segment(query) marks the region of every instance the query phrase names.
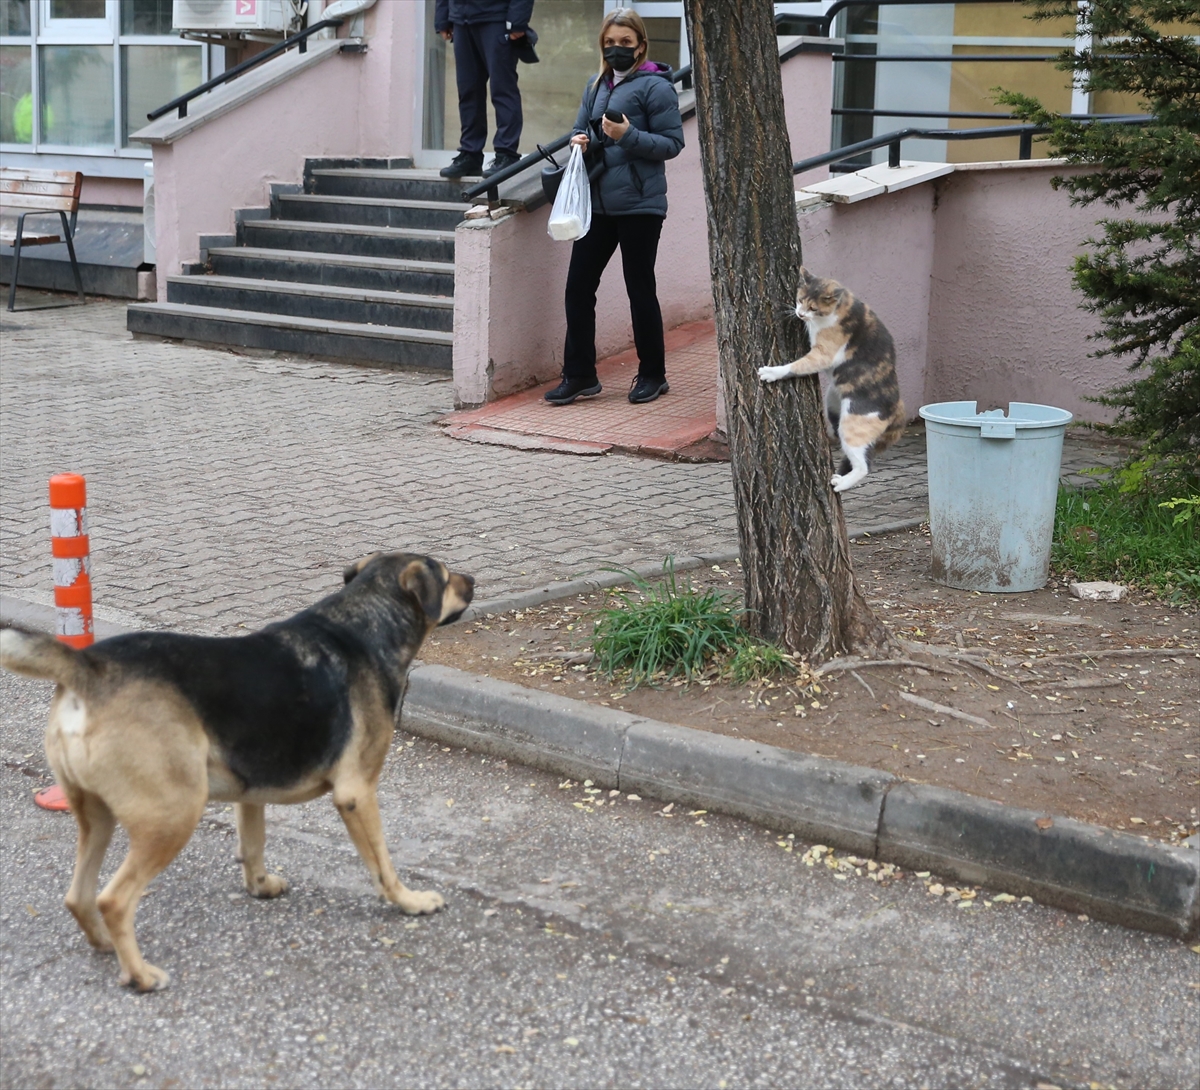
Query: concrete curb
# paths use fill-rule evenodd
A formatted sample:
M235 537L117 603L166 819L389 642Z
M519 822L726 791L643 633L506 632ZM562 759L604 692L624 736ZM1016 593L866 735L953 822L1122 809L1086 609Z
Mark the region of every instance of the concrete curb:
M737 816L771 828L915 870L925 869L1122 925L1184 938L1200 929L1200 851L1174 847L1057 816L1044 830L1045 815L946 789L903 781L890 774L743 740L659 722L440 666L416 665L411 672L402 726L412 733L532 765L557 774L592 779L596 785Z
M446 667L416 663L411 671L401 727L412 733L607 787L740 817L767 827L913 869L925 869L1122 925L1186 938L1200 930L1200 849L1174 847L1060 817L1048 824L1044 815L946 789L903 781L883 772L653 720ZM53 628L53 609L0 597L0 618ZM112 635L126 629L98 622L97 635ZM729 561L715 557L691 558L692 566ZM553 600L543 587L535 601Z

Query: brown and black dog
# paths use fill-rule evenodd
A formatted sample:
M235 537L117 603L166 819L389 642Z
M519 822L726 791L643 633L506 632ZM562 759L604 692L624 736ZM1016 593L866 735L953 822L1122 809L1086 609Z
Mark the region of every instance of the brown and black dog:
M473 599L473 580L428 557L397 552L370 556L345 569L345 587L293 617L243 637L219 638L148 632L116 636L77 652L46 634L9 626L0 631L0 665L15 672L57 682L46 733L46 755L78 824L77 863L65 903L95 948L118 953L122 982L145 992L166 987L169 974L143 960L134 935L134 915L144 890L188 842L209 799L234 802L246 889L264 899L284 893L287 883L264 867L264 804L302 803L329 791L379 894L408 914L432 913L444 904L439 893L408 890L398 879L384 842L376 791L406 690L408 667L429 630L457 619ZM127 830L130 850L115 875L97 897L98 874L116 822Z

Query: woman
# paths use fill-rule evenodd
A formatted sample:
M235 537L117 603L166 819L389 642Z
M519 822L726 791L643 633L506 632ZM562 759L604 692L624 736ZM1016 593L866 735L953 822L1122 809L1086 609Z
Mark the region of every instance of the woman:
M603 59L600 71L585 90L571 143L586 152L593 141L600 149L605 167L592 185L592 218L589 233L574 242L565 293L567 328L562 382L544 396L550 404L565 405L602 392L596 373L595 324L596 291L604 270L619 245L640 368L628 396L630 403L647 403L668 392L662 319L656 292L654 265L663 221L667 210L665 161L678 155L684 145L681 116L669 66L647 60L648 42L642 18L632 9L618 9L605 16L598 39Z

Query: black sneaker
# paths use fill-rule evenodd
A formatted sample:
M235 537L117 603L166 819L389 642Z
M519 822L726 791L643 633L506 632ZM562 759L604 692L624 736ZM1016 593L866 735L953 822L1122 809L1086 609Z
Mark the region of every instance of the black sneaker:
M586 398L598 395L603 390L599 380L592 380L568 379L564 378L559 385L545 394L544 399L549 403L555 405L567 405L582 397Z
M518 162L521 157L517 154L509 152L498 152L495 155L490 165L483 172L482 177L486 179L506 168Z
M471 176L480 175L483 167L483 153L473 153L462 151L454 158L449 165L441 169L439 173L442 177L455 179L470 175Z
M664 378L656 379L638 375L634 380L628 395L629 402L635 404L651 402L669 391L669 385Z

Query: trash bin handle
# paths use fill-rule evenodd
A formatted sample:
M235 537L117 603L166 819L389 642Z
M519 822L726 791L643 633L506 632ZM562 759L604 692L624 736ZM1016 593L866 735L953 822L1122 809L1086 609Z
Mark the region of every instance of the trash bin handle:
M986 422L981 424L981 438L1006 439L1014 439L1016 434L1016 427L1015 423L1004 421Z

